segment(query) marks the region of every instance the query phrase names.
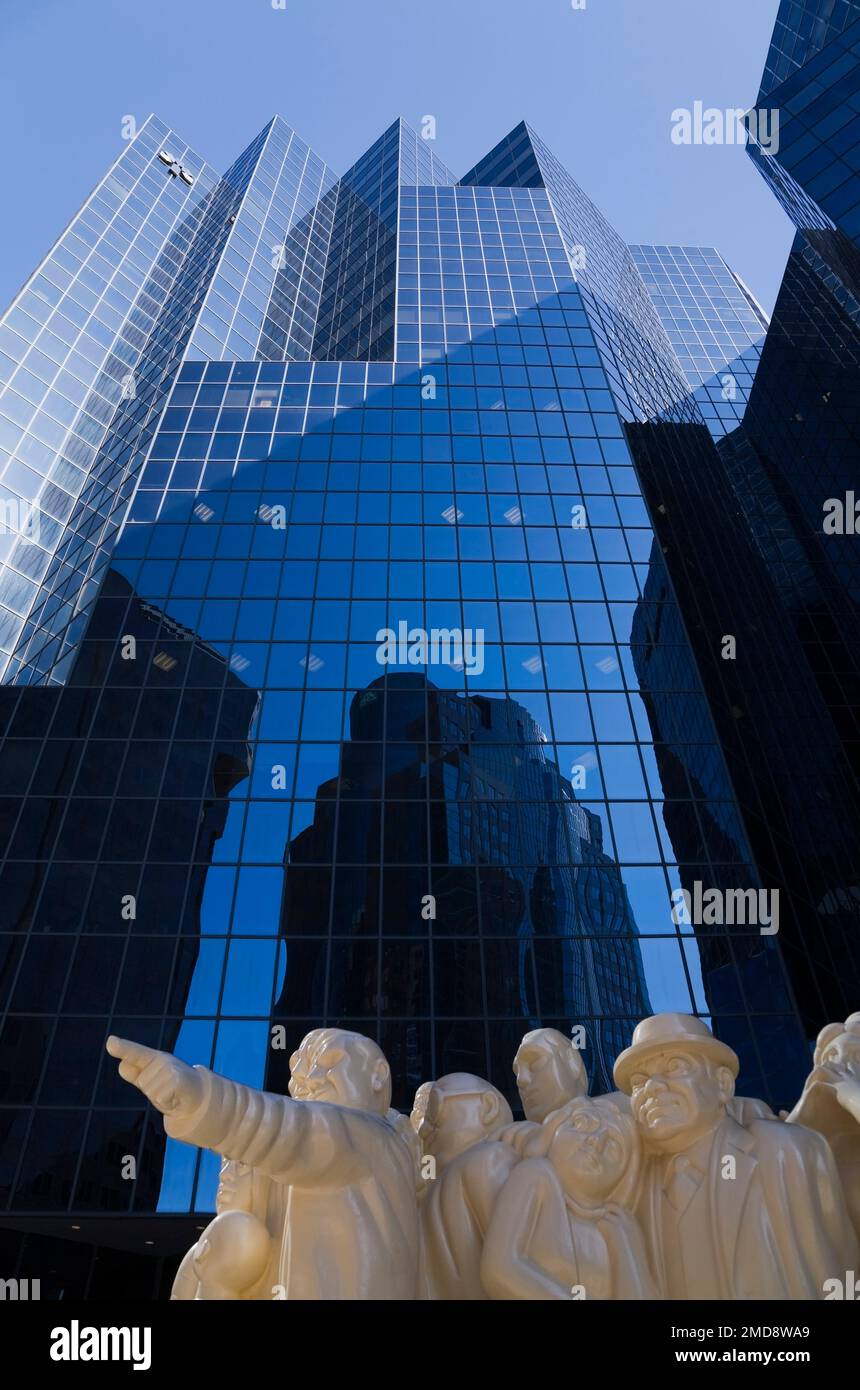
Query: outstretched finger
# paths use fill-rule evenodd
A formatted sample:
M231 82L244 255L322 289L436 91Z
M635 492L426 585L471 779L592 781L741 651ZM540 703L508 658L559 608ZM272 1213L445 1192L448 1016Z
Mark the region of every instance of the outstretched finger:
M112 1035L107 1040L106 1049L111 1056L121 1059L120 1074L124 1079L129 1080L133 1079L131 1072L136 1076L140 1070L153 1060L158 1054L156 1050L135 1042Z

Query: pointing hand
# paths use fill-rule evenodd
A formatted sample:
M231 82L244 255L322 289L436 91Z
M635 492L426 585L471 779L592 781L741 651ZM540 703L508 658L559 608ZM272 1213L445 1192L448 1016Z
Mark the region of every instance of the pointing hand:
M203 1099L203 1081L198 1071L170 1054L113 1035L108 1038L106 1046L109 1054L120 1059L119 1074L125 1080L136 1086L162 1114L191 1113Z

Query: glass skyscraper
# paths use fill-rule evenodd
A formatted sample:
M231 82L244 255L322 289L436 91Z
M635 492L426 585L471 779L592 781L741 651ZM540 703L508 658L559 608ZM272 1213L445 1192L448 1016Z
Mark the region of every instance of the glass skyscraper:
M705 422L716 440L732 430L743 418L758 363L768 320L754 296L713 247L631 246L631 251Z
M396 1105L406 1109L419 1082L453 1070L484 1074L515 1101L510 1061L528 1027L583 1028L592 1091L610 1090L612 1062L642 1015L664 1008L700 1014L742 1057L741 1090L792 1104L807 1067L812 1015L800 1011L780 937L748 924L675 921L671 905L680 888L756 889L765 883L750 792L729 768L728 702L709 678L725 626L696 600L690 546L663 533L688 513L706 527L728 504L715 441L732 423L708 393L715 370L751 372L765 320L749 294L714 253L628 247L527 124L520 125L459 181L400 120L341 179L276 118L221 178L151 117L21 293L3 323L3 493L11 521L0 582L6 674L0 697L3 790L0 1235L8 1269L38 1268L44 1287L104 1296L120 1268L140 1297L159 1291L213 1205L216 1159L165 1139L160 1122L103 1055L107 1033L127 1035L253 1084L284 1090L290 1051L309 1028L336 1022L376 1037L393 1065ZM703 330L669 260L715 311ZM676 342L669 317L698 334Z
M769 325L748 291L714 251L701 248L633 247L638 265L718 448L708 475L665 475L655 522L694 646L759 871L785 904L780 942L794 992L808 1031L818 1017L840 1017L859 995L857 912L860 899L860 809L857 711L860 685L856 535L850 521L835 529L823 525L829 507L851 508L858 455L857 403L860 398L856 229L850 212L858 181L850 169L860 134L856 113L860 7L837 0L786 1L780 8L759 102L780 117L778 150L766 155L752 139L748 150L799 229ZM734 636L737 660L714 660L713 630Z
M747 149L795 225L807 233L837 228L856 249L860 235L860 116L856 102L860 70L860 3L856 0L781 0L755 113L765 110L778 112L778 140L768 153L752 133ZM855 274L858 259L851 257Z

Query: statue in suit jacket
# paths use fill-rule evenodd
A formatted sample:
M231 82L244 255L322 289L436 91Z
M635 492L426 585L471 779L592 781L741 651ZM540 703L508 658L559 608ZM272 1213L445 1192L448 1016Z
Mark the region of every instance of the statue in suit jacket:
M191 1067L171 1055L117 1037L108 1038L108 1052L120 1060L120 1076L138 1087L164 1115L165 1130L171 1137L214 1150L272 1180L282 1217L269 1270L274 1282L256 1297L295 1300L403 1300L417 1297L419 1281L419 1232L413 1154L388 1117L391 1091L389 1065L376 1043L358 1034L334 1028L311 1031L291 1059L290 1097L271 1094L229 1080L201 1067ZM249 1240L249 1223L242 1223L243 1267L252 1274L263 1242ZM202 1251L222 1262L220 1231L212 1222L211 1237L218 1235L218 1249ZM197 1253L194 1273L208 1276Z
M617 1086L628 1095L647 1155L638 1213L659 1284L668 1300L823 1299L825 1281L857 1267L860 1254L831 1151L821 1136L803 1127L760 1118L741 1126L727 1113L738 1071L737 1055L713 1035L703 1020L668 1012L644 1020L635 1029L631 1046L619 1055L613 1072Z

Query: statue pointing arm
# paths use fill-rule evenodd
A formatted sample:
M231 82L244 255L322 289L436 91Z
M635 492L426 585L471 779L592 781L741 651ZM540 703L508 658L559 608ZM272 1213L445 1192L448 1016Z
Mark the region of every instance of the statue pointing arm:
M297 1186L337 1186L361 1180L368 1170L365 1146L355 1146L352 1127L374 1123L372 1118L343 1110L337 1105L316 1103L263 1092L228 1079L199 1066L191 1067L172 1055L112 1035L107 1041L107 1051L120 1060L119 1072L123 1079L136 1086L163 1115L167 1135L243 1162L263 1173Z

